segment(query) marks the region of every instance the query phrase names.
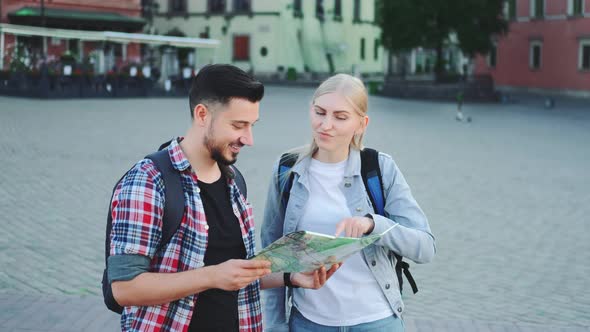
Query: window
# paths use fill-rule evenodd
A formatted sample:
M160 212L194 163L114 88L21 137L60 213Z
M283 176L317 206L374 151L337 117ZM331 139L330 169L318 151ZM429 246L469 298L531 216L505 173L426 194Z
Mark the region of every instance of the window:
M251 12L251 0L234 0L233 5L233 11L236 12L248 13Z
M325 20L324 19L324 11L323 0L316 0L316 17L321 21Z
M582 15L583 13L583 0L574 0L573 7L573 14L576 15Z
M77 56L79 55L79 40L77 39L68 39L67 42L67 48L72 55Z
M508 20L516 20L517 17L516 12L516 0L507 0L505 3L504 11L505 17Z
M122 49L122 44L117 43L107 42L104 49L106 54L108 54L113 51L113 55L116 57L121 57L123 52Z
M530 45L530 51L529 64L531 69L536 70L540 69L542 62L542 42L540 41L533 41Z
M293 3L293 13L295 17L302 17L302 0L294 0Z
M31 52L36 52L34 53L41 52L43 49L43 38L45 37L33 36L30 37L26 36L19 36L17 44L23 46ZM77 42L77 40L66 40L66 42Z
M492 68L494 68L496 67L497 57L497 45L494 43L491 48L488 55L488 66Z
M250 60L250 54L249 43L250 37L246 35L235 35L233 42L233 61L246 61Z
M590 71L590 39L586 40L584 40L580 41L579 54L579 69L582 70L586 71Z
M365 38L361 38L360 43L360 59L363 60L365 59Z
M530 0L530 11L531 17L539 19L543 18L545 14L545 0Z
M334 0L334 18L337 19L341 18L342 14L342 1L340 0Z
M353 15L353 21L356 22L360 21L361 19L361 4L360 0L354 0Z
M378 60L379 52L380 41L379 39L375 39L374 42L374 60L376 61Z
M226 5L226 1L224 0L208 0L208 12L211 13L224 13L225 11Z
M584 0L568 0L568 14L572 16L582 16L584 13Z
M210 38L210 30L209 26L206 26L204 30L204 31L199 33L199 38L206 38L204 39Z
M185 0L169 0L169 13L172 14L186 14L187 12L187 1Z

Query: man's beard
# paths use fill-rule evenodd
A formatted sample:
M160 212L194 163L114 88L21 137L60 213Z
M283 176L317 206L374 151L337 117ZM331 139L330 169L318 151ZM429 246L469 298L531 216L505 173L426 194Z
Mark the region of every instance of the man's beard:
M231 152L232 158L233 159L229 159L224 156L224 150L230 145L226 145L219 143L217 143L213 137L212 139L213 133L212 127L210 129L209 134L205 136L204 140L204 144L210 154L211 158L221 165L229 166L234 164L237 160L238 153ZM240 146L244 145L238 141L231 144Z

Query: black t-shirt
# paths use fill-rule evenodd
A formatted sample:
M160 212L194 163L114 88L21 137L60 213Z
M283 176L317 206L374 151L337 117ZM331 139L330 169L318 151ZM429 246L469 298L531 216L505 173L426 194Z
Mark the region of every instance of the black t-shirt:
M205 266L218 264L231 259L243 259L247 256L241 233L239 222L233 211L229 196L229 190L226 177L222 175L219 180L209 184L198 181L198 183L208 225L208 243L204 258ZM189 328L189 332L198 331L238 331L239 327L238 310L238 291L226 291L219 289L210 289L198 294L197 300Z

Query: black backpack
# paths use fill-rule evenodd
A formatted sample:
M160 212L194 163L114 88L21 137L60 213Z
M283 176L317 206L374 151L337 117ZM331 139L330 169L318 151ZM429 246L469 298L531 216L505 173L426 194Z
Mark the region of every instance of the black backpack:
M160 146L159 150L145 157L146 159L150 159L161 173L165 189L165 199L164 212L162 222L162 239L157 249L158 252L163 249L168 243L176 232L182 220L184 209L185 200L181 182L180 174L173 166L166 148L171 142L166 142ZM107 218L107 222L105 242L105 267L102 280L102 288L104 301L109 310L121 314L124 308L119 305L113 297L111 284L108 281L107 262L110 252L110 236L112 228L112 213L110 205L116 188L121 180L127 175L129 171L122 176L114 187L109 204L109 210ZM247 198L247 189L245 181L242 175L237 168L232 166L234 173L234 179L242 194Z
M361 173L364 184L372 204L377 214L388 217L387 213L384 209L384 197L381 172L379 166L378 151L368 148L364 148L361 152ZM281 200L283 209L286 209L294 177L293 173L286 177L287 172L293 167L299 155L292 153L286 153L281 156L279 163L278 176L278 181L282 194ZM396 262L395 269L401 292L403 283L402 274L403 273L411 286L414 294L418 292L417 286L409 270L409 264L401 259L403 257L392 251L389 254L396 258Z

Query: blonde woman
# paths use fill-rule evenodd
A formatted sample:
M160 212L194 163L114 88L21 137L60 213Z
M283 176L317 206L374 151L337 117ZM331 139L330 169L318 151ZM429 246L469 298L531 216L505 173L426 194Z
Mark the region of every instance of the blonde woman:
M404 309L393 262L389 259L391 251L418 263L430 262L435 253L435 243L426 217L415 200L402 174L391 157L380 152L378 157L383 183L385 216L375 214L360 174L362 142L369 121L367 114L368 98L365 86L359 79L345 74L338 74L324 81L315 92L309 111L313 139L310 146L296 149L297 160L287 176L293 179L285 207L278 177L278 161L274 167L266 204L261 234L262 244L266 246L286 233L301 230L354 237L383 232L392 226L396 226L375 244L350 257L320 290L281 288L264 291L266 331L286 330L295 331L340 331L344 327L346 331L404 331L402 315Z

